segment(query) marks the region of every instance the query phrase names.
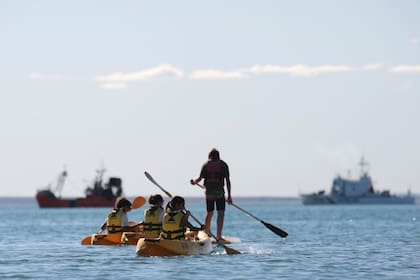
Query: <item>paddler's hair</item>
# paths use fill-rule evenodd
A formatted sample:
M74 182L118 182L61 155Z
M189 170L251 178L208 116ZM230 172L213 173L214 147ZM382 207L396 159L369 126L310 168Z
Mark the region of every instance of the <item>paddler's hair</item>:
M178 204L182 204L183 208L185 205L185 199L183 197L179 196L176 196L172 197L171 201L169 201L167 206L166 209L167 210L172 211L176 210L174 208L174 206Z
M220 155L219 151L215 148L214 148L209 152L208 159L213 160L218 160L220 159Z
M156 195L151 195L149 198L149 204L154 205L160 204L159 203L164 201L162 196L159 194L154 194Z
M118 209L122 208L126 206L130 208L131 208L132 204L131 203L128 199L121 197L117 199L115 203L115 207L113 208Z

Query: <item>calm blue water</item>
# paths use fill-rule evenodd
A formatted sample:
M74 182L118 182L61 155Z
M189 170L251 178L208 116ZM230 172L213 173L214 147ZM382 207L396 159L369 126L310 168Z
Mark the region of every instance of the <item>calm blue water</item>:
M235 203L260 218L289 232L289 237L283 240L255 220L228 206L224 234L242 238L242 244L229 245L243 253L239 255L227 255L222 252L206 256L156 258L136 257L134 246L111 247L103 246L80 246L80 240L97 231L109 209L39 209L33 201L0 199L0 214L3 221L0 225L0 279L119 279L161 279L165 277L172 279L304 279L420 279L420 205L402 206L303 206L298 201L270 200L245 200L237 199ZM204 205L196 200L187 200L187 205L197 218L204 220ZM130 220L141 220L144 208L130 212Z

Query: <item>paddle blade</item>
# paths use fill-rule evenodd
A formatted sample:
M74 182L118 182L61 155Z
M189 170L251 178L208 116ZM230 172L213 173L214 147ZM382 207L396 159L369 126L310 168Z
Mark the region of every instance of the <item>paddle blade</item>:
M225 250L228 255L241 254L240 252L236 250L225 245L223 245L223 246Z
M89 237L85 237L81 242L81 245L91 245L91 236L87 236Z
M271 224L267 223L263 221L261 221L266 227L276 234L283 238L284 238L288 236L288 233L277 227Z
M142 207L146 202L146 198L142 197L143 196L139 196L135 198L132 203L132 209L137 209Z
M156 185L159 185L150 174L146 171L144 173L147 178L153 183Z
M154 184L164 192L168 197L172 198L172 195L156 182L152 176L146 171L144 173L147 178Z

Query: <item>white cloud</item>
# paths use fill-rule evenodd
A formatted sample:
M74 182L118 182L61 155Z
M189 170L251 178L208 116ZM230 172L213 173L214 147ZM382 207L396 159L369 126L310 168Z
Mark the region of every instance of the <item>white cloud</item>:
M382 68L383 68L383 64L379 64L379 63L377 64L369 64L362 66L362 70L365 71L373 71L378 70Z
M245 78L245 74L239 71L231 71L211 70L196 70L191 73L190 78L193 79L240 79Z
M183 77L184 75L183 71L170 65L166 64L163 64L156 67L135 72L117 72L109 75L95 76L95 80L99 81L110 82L126 82L131 81L146 80L156 78L156 77L168 75L178 77Z
M294 76L301 76L306 77L311 76L315 76L322 73L335 73L348 72L353 71L353 67L342 65L331 65L311 66L303 65L299 64L290 66L269 65L258 65L258 64L248 68L243 68L236 71L208 70L198 70L193 72L190 76L190 78L195 79L238 79L245 78L250 76L246 74L256 74L281 73L285 73Z
M102 85L101 88L105 90L118 90L125 89L129 86L125 83L106 83Z
M227 71L215 69L197 70L192 71L188 78L197 80L200 79L242 79L252 77L252 75L260 75L274 73L282 73L299 77L313 77L321 74L334 73L343 73L357 71L375 71L383 68L385 66L381 63L372 63L358 67L354 67L346 65L335 65L327 64L315 66L300 64L286 66L267 64L263 65L259 64L249 67L241 68L237 70ZM173 77L182 78L185 76L183 70L167 64L163 64L155 67L135 72L116 72L108 75L96 76L94 80L105 82L100 87L106 90L111 90L126 89L128 86L127 82L142 80L146 80L169 75ZM389 72L408 73L420 73L420 65L399 65L393 67L388 70ZM60 75L48 74L36 74L31 74L31 79L46 80L59 80L64 78Z
M420 73L420 65L397 65L399 66L395 66L390 69L389 72L398 73Z
M247 69L242 70L248 72L255 74L274 73L285 73L294 76L304 76L306 77L311 76L315 76L319 74L326 73L334 73L349 72L353 70L353 68L349 66L341 65L329 65L311 66L299 64L289 66L267 65L255 65Z
M62 75L60 74L48 73L32 73L28 76L31 80L48 81L59 81L67 79Z

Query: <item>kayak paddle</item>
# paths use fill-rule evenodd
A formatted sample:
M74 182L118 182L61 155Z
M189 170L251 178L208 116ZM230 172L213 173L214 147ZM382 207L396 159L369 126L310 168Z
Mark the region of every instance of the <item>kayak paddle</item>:
M233 206L244 213L248 216L253 218L260 222L270 230L274 233L283 238L287 237L288 235L288 233L281 229L277 227L258 218L249 212L245 210L233 203L230 204ZM202 185L198 183L196 185L203 189L205 189L206 188ZM192 179L190 182L193 181Z
M255 219L260 222L269 229L276 234L283 238L287 237L288 235L288 233L281 229L275 226L260 219L256 217L247 211L243 209L236 205L237 204L232 203L231 205L233 206L247 215Z
M132 209L137 209L142 207L146 202L146 198L142 196L138 196L133 200L132 205Z
M209 232L208 233L221 245L222 245L228 255L235 254L241 254L240 252L236 250L218 242L219 241L215 235L213 233ZM172 195L156 182L152 176L146 171L144 173L147 178L154 184L163 192L168 196L172 199ZM203 226L203 224L196 218L190 213L190 216L201 226Z

